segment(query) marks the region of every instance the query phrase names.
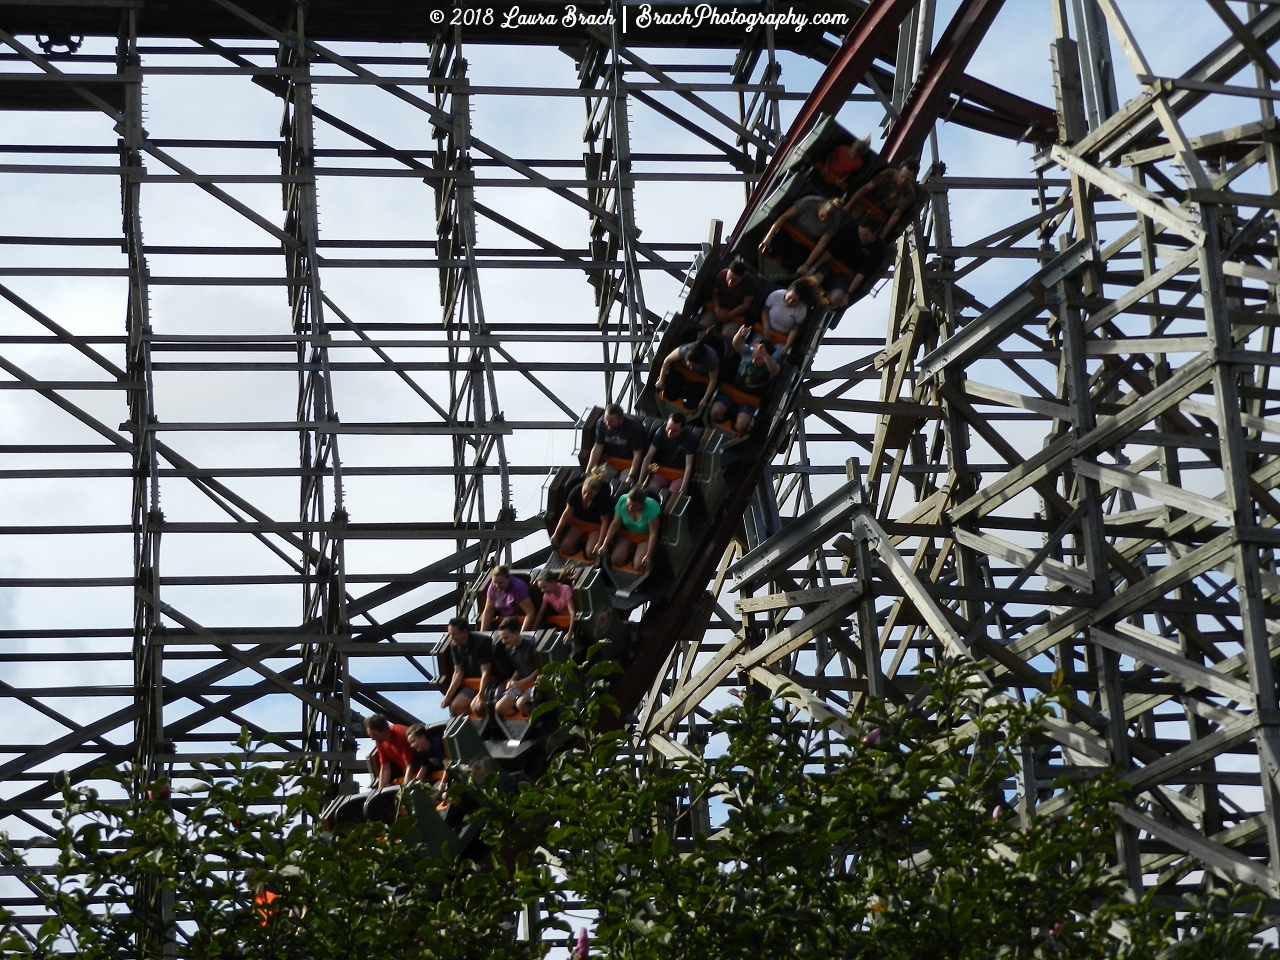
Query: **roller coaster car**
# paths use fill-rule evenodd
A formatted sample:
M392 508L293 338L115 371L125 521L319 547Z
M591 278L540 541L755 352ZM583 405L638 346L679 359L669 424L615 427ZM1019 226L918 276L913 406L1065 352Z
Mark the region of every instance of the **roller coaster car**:
M824 186L819 192L830 194L854 189L884 166L875 152L867 149L862 154L860 167L844 178L843 186L829 170L828 162L838 147L852 147L860 142L858 137L843 127L830 116L823 116L792 151L779 173L782 177L793 172L798 172L813 179L815 187L819 182Z
M843 188L830 183L814 172L816 164L826 159L837 146L853 144L858 138L827 115L819 120L811 131L792 151L786 162L776 175L769 195L757 205L739 237L738 247L741 255L746 251L755 249L771 224L799 198L808 195L818 195L831 198L850 194L887 166L876 152L869 150L862 156L862 166L848 178Z
M582 467L562 466L546 488L543 516L546 531L549 537L554 533L567 503L567 499L573 488L583 483L584 473ZM599 524L590 524L580 521L574 521L574 525L585 532L599 528ZM587 562L581 551L573 555L559 554L561 559Z
M623 640L627 629L625 619L612 603L608 579L603 570L598 566L586 570L576 595L580 609L579 628L586 648L604 641L609 644L604 656L610 656L608 650Z
M630 560L625 566L617 567L613 566L611 558L602 552L601 559L602 566L613 585L619 599L625 602L634 594L639 593L639 588L649 579L659 558L655 556L650 556L643 570L638 570ZM621 527L615 536L627 539L637 545L648 540L649 533L635 533ZM667 524L667 516L664 510L659 523L659 547L661 544L662 530Z
M752 428L741 434L734 430L731 423L717 423L710 420L710 403L707 410L695 421L700 425L705 424L707 437L704 447L714 442L716 459L723 449L740 442L750 433ZM753 399L759 402L756 397L737 399L740 392L729 383L737 369L739 356L731 351L722 363L716 392L723 391L743 403ZM664 392L655 391L654 398L658 412L664 419L677 410L683 413L694 423L694 411L677 398L667 396ZM709 380L708 376L687 370L667 374L684 377L689 383L705 385ZM707 476L702 463L702 449L700 449L697 469L700 480ZM718 505L718 500L710 506Z
M655 398L659 414L664 420L676 411L683 414L693 423L696 410L688 406L681 398L674 396L668 396L662 392L655 392ZM709 377L704 374L696 373L687 369L672 370L668 375L683 378L688 384L702 386L705 390L705 386L709 381Z
M724 498L726 491L722 459L724 451L733 439L725 432L719 429L709 429L704 431L704 439L696 454L694 480L700 495L705 513L709 517L715 514ZM673 565L673 569L681 568Z
M574 649L572 630L558 625L539 632L536 641L540 665L566 662L572 658ZM578 591L575 588L575 603Z

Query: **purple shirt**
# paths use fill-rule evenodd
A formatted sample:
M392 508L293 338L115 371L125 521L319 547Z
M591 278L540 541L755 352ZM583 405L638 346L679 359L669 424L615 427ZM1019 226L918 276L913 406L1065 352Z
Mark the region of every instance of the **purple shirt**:
M486 592L487 599L491 600L498 615L506 617L515 615L521 603L530 598L529 589L526 583L522 580L514 576L509 579L508 587L504 590L500 590L491 580Z

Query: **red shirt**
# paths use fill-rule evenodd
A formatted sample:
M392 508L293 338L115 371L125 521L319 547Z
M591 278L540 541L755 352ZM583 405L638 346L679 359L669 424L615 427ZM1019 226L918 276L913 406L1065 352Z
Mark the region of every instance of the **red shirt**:
M861 168L863 162L861 157L852 153L851 148L846 145L840 145L833 150L826 162L827 169L834 177L842 179L851 173Z
M378 742L376 750L378 760L383 764L391 763L400 767L402 771L408 771L413 757L413 751L407 740L407 726L393 723L388 726L389 739Z

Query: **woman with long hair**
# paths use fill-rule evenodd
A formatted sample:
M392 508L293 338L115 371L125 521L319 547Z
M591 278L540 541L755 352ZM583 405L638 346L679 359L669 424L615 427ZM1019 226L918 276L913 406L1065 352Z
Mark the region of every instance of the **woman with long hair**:
M786 342L782 352L789 351L798 334L800 326L806 319L810 311L824 305L826 301L820 280L811 274L797 278L784 290L776 290L765 299L762 318L766 336L773 342Z

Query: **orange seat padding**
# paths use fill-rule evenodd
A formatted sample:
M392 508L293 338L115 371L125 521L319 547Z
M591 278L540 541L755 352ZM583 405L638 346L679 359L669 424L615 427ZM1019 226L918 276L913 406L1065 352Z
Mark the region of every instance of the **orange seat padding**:
M605 457L604 462L621 472L629 471L632 465L632 461L623 458L613 457Z
M727 384L723 389L726 394L737 403L751 406L758 409L761 399L760 397L744 392L737 388Z

